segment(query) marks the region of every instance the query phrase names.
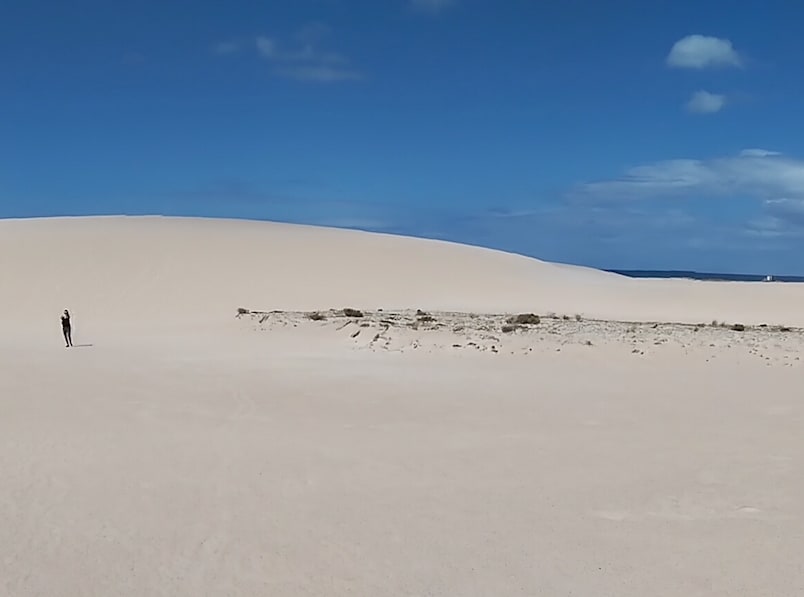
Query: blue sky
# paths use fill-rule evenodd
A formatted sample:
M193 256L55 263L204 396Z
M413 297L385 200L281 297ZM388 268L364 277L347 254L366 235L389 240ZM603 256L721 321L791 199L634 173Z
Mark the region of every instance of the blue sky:
M804 274L804 38L800 33L804 5L787 1L748 2L551 0L259 0L244 1L172 0L119 3L102 0L6 0L0 28L0 217L128 213L241 217L341 226L446 239L504 249L547 259L605 267Z

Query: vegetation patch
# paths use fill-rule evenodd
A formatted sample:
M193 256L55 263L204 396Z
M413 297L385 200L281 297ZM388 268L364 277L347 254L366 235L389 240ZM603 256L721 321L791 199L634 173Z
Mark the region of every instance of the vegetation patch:
M541 321L539 316L532 313L523 313L515 316L510 317L505 321L509 324L522 325L538 325Z

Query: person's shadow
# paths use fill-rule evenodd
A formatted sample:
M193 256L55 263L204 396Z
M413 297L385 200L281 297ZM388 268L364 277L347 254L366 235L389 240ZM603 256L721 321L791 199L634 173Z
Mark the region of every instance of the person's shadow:
M85 344L81 344L73 345L72 348L87 348L94 347L94 344L90 343L83 343Z

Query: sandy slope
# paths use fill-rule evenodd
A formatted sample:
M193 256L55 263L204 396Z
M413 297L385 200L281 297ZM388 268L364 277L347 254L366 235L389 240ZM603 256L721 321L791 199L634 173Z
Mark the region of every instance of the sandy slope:
M324 309L351 306L362 308L411 308L487 312L529 311L579 314L595 318L698 322L719 320L804 326L804 285L712 283L659 280L634 280L585 268L556 265L514 255L448 243L340 230L257 222L167 218L78 218L70 219L0 220L0 278L3 282L0 313L26 325L46 322L66 306L88 322L99 320L160 326L179 321L225 321L239 305L260 309Z
M601 597L798 595L804 591L804 502L801 379L804 334L798 329L632 324L595 320L591 317L803 325L802 286L641 281L456 245L332 230L246 222L144 218L102 218L0 222L0 595L28 596L476 596L593 595ZM59 341L58 314L67 305L75 314L78 348L66 351ZM503 311L555 312L559 316L505 331ZM234 317L237 306L283 312ZM365 309L365 317L347 317L335 310L346 305ZM326 311L318 322L304 311Z
M348 349L352 334L341 337L325 324L307 324L232 335L110 338L90 348L68 351L0 339L0 594L19 596L316 596L593 595L603 597L797 595L804 586L800 557L804 545L800 367L787 367L772 338L742 337L747 344L727 349L729 330L703 330L710 342L694 345L665 331L652 337L672 340L660 347L643 331L635 342L646 354L633 354L610 330L589 328L581 336L594 344L554 338L527 355L475 350L384 352ZM785 354L801 337L787 333Z

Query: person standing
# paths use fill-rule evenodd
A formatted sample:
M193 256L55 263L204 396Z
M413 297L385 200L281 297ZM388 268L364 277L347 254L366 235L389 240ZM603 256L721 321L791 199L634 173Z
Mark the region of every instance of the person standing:
M73 346L72 342L71 333L71 323L69 311L65 309L63 315L61 316L62 328L65 341L68 348Z

